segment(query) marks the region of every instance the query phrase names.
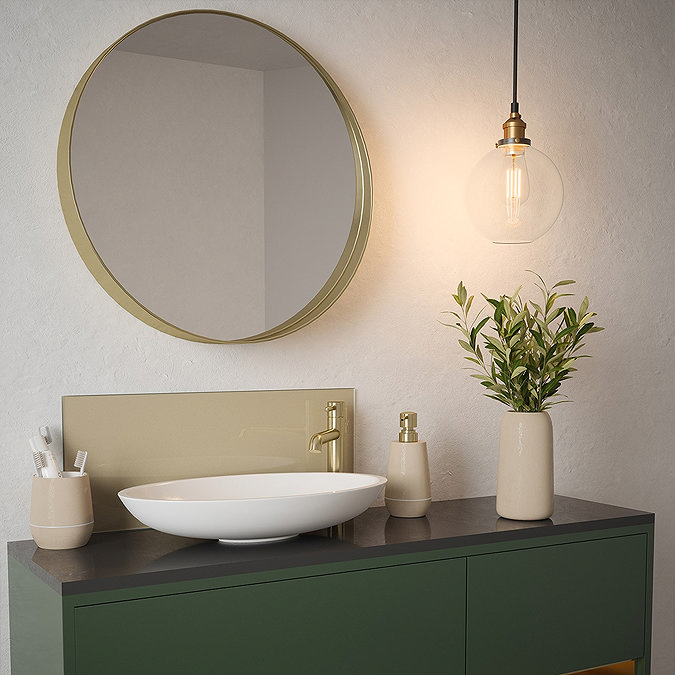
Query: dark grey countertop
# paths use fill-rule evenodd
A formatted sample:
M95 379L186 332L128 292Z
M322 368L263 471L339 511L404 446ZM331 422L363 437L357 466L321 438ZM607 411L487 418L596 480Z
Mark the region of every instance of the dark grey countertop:
M556 496L554 516L544 521L514 521L501 518L495 512L495 497L483 497L433 502L427 517L408 519L390 517L385 507L371 508L355 519L335 528L305 535L289 541L260 545L230 545L163 534L153 530L141 530L94 534L87 545L78 549L55 551L39 549L32 540L8 543L8 554L59 593L67 595L225 576L319 564L500 542L634 525L646 525L654 522L654 514L566 497Z

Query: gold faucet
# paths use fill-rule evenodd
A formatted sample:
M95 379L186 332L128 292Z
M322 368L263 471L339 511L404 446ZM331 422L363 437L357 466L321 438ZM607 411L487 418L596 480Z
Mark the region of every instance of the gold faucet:
M327 470L330 472L339 472L343 470L344 401L329 401L326 406L328 428L324 431L314 434L309 441L309 452L315 454L321 454L323 444L327 445Z

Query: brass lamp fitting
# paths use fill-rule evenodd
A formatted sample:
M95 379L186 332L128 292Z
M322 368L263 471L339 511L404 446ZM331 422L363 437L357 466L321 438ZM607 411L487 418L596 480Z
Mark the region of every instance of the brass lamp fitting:
M505 121L502 126L504 131L504 137L497 142L495 147L500 147L506 145L530 145L531 141L525 135L526 123L522 119L519 112L511 112L509 119Z

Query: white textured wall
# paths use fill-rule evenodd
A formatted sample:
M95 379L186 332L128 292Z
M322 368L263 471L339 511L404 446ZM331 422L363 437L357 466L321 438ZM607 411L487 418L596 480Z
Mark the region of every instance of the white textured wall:
M673 663L675 530L673 420L674 158L675 3L669 0L526 0L521 3L521 109L533 141L557 161L566 186L566 202L558 225L538 243L510 248L484 242L468 225L461 197L469 168L495 141L510 101L510 1L501 0L210 0L209 6L246 14L279 28L315 55L341 86L362 125L372 162L375 186L375 212L368 249L356 277L337 304L309 328L277 341L246 346L211 346L181 341L152 330L120 309L91 278L70 241L59 207L55 171L56 141L63 111L80 75L104 47L132 27L153 16L193 5L185 0L40 0L4 0L0 29L1 125L0 180L2 311L1 539L27 538L30 463L26 437L40 424L59 425L59 396L77 393L355 386L357 390L357 469L382 473L400 409L418 410L421 434L430 444L435 499L494 493L499 405L481 396L478 385L464 373L455 335L436 321L460 278L473 290L496 293L513 289L532 267L552 279L574 277L608 330L588 340L595 358L585 361L566 390L575 403L553 410L558 492L657 512L654 623L654 675L670 675ZM7 605L4 551L0 569L0 673L8 670Z

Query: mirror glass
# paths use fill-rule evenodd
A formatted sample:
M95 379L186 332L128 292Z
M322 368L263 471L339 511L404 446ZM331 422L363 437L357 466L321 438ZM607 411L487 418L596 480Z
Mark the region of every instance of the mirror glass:
M277 338L310 323L337 299L353 275L365 248L371 213L371 181L365 144L351 109L330 76L307 52L277 31L246 17L215 11L189 11L159 17L129 32L95 61L77 86L65 115L59 145L59 188L66 222L82 258L101 285L128 311L152 326L179 337L208 342L248 342Z

